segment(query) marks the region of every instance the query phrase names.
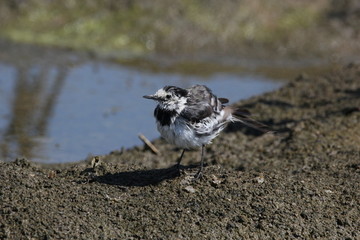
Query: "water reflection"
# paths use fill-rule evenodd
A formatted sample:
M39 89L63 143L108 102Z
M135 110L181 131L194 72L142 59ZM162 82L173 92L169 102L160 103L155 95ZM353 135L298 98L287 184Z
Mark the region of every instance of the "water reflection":
M143 95L155 92L159 88L168 84L187 87L193 84L206 84L220 96L226 96L234 101L277 88L281 84L262 77L248 76L242 76L231 74L216 74L205 77L201 77L167 73L153 73L147 72L99 61L81 60L77 57L48 52L42 54L29 52L39 58L25 57L12 58L14 54L5 55L0 53L0 131L0 155L2 159L9 160L22 156L38 161L57 162L66 162L82 160L89 154L104 154L122 147L130 147L141 143L136 136L140 132L151 139L159 136L156 130L152 115L154 104L141 98ZM30 56L28 51L25 56Z
M4 129L0 148L1 157L7 159L19 156L25 156L31 159L35 159L42 158L41 153L41 143L37 140L46 136L49 122L59 95L66 79L67 70L65 66L55 67L56 71L54 78L51 78L49 71L51 66L47 64L37 66L25 65L20 65L15 68L13 83L13 97L9 107L10 114L8 122ZM5 81L10 81L6 79Z

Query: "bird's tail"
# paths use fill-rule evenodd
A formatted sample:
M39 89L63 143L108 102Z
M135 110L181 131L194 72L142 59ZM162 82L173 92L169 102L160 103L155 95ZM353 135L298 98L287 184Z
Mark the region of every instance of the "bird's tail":
M260 131L264 133L273 132L275 132L274 131L270 129L270 127L251 118L250 115L251 115L249 111L245 109L241 108L231 107L229 106L232 116L232 121L237 122L239 122L247 126L255 129Z

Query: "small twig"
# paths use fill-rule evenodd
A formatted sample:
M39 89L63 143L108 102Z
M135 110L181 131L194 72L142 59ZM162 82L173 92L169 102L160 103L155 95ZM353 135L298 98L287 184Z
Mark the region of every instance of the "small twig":
M138 136L144 143L145 144L149 147L152 151L153 152L158 155L159 153L160 155L160 151L146 138L143 134L139 134Z

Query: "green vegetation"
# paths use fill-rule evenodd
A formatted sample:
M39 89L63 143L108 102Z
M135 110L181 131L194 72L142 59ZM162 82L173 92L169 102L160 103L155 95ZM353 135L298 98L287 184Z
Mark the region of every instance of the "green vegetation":
M192 54L200 51L221 54L245 54L247 49L256 49L261 53L264 49L273 50L280 54L287 54L300 55L311 52L316 54L326 46L332 44L327 40L331 31L326 30L327 24L325 20L329 13L332 0L306 0L302 1L284 0L271 0L267 1L255 0L224 1L186 0L167 1L163 0L146 1L114 0L89 0L85 1L67 0L58 1L38 0L16 1L8 0L0 3L0 10L2 25L0 29L0 36L16 41L89 50L108 53L119 52L134 55L141 55L151 52L158 52L176 54Z

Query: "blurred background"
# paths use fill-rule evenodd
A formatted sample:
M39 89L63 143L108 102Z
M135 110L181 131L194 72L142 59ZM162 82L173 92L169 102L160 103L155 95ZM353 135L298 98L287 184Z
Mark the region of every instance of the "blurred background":
M150 1L124 0L1 0L0 8L0 160L13 160L18 157L26 157L35 161L58 163L78 161L93 155L99 155L142 144L136 135L142 133L151 140L159 136L152 115L155 103L141 99L144 94L150 94L165 85L188 87L194 84L206 84L220 97L229 97L233 102L276 89L300 73L312 74L327 73L347 62L358 61L360 51L360 2L356 0L241 0L209 1L199 0Z

